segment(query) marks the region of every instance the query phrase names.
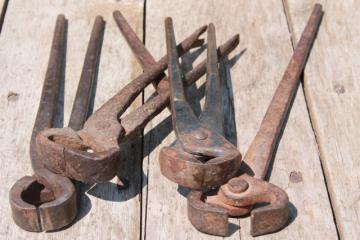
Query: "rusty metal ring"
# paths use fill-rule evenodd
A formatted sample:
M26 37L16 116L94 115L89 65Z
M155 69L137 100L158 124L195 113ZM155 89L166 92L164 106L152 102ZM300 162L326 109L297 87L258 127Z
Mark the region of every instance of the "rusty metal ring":
M72 182L68 179L55 174L47 173L46 175L50 179L39 179L35 176L26 176L18 180L11 188L9 197L12 213L12 217L16 224L25 230L35 232L57 230L70 224L75 218L77 214L76 197L75 187ZM52 182L52 186L49 186L48 182Z

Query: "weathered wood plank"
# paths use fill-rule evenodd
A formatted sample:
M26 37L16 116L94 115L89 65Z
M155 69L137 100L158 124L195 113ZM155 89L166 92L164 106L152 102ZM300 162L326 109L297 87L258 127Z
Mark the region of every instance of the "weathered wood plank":
M231 100L226 107L225 112L229 138L238 145L241 152L245 152L255 134L272 96L292 53L290 37L281 1L172 1L154 0L147 1L146 18L146 45L157 59L165 52L163 21L166 16L173 16L176 36L179 41L199 25L214 22L217 29L218 44L235 33L240 33L242 40L234 58L226 64L222 74L226 75L228 87L233 92L234 112L232 112ZM292 222L283 230L277 233L258 238L260 239L312 239L318 237L326 239L336 239L336 232L323 178L315 140L311 127L302 90L300 87L275 159L270 181L285 189L290 198ZM150 123L146 132L144 146L145 157L144 171L147 176L148 184L143 193L144 224L143 237L150 239L213 239L217 238L197 232L186 218L186 198L180 194L186 191L163 177L159 171L158 160L160 147L170 144L174 139L174 134L171 130L171 121L169 111L165 111ZM242 229L233 231L230 239L249 239L249 219L240 220ZM190 56L184 59L186 67L191 67ZM229 62L236 63L229 71ZM199 104L195 103L195 110L199 112ZM235 117L236 126L232 124L232 117ZM197 102L198 98L192 96L191 100ZM153 92L149 90L145 95L150 96ZM247 49L239 58L240 51ZM298 176L290 178L291 173ZM237 225L239 220L232 220Z
M316 2L322 3L325 13L318 36L306 68L304 79L304 87L312 121L319 146L321 158L339 233L342 239L357 239L360 232L360 153L359 149L360 135L360 130L357 126L357 121L360 117L360 109L359 105L360 99L359 91L360 87L359 77L360 73L360 45L359 41L360 31L360 16L358 12L360 8L360 1L302 1L288 0L287 8L294 35L295 41L299 38L299 34L312 7Z
M2 86L0 90L0 123L1 127L0 162L1 173L0 178L2 185L0 203L0 236L10 239L140 239L140 200L136 195L140 191L141 147L140 141L127 144L124 159L132 164L125 169L132 174L128 177L131 182L129 190L117 191L115 184L109 183L92 186L82 198L81 219L69 228L58 232L50 233L31 233L23 231L14 224L12 220L7 196L10 188L15 181L25 174L32 174L29 157L29 143L47 64L56 17L59 13L64 13L68 20L67 58L64 105L64 123L67 124L80 75L87 45L94 20L96 15L101 15L107 21L100 62L95 104L96 109L123 86L141 72L140 68L123 38L119 32L112 18L112 11L118 9L122 10L139 35L142 36L143 12L143 0L117 1L113 0L77 1L63 1L41 0L31 1L11 0L7 13L6 20L0 40L0 57L2 62L1 66L0 79ZM133 106L142 104L141 96Z

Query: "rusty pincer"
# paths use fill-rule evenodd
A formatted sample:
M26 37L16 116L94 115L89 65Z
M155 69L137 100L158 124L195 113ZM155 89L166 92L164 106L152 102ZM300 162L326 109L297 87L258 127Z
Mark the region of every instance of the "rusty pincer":
M25 230L38 232L43 231L50 231L59 229L68 225L75 219L77 213L76 194L73 182L68 178L54 173L45 168L46 158L42 158L38 152L36 146L36 138L39 132L45 129L52 127L57 110L57 104L64 67L66 34L66 20L63 15L59 15L57 19L53 41L48 66L42 91L41 99L32 134L30 145L30 156L34 172L34 176L26 176L17 181L11 188L9 199L12 212L12 216L16 224ZM96 65L98 61L101 44L105 23L101 17L97 17L94 24L89 43L80 80L71 115L69 124L69 128L76 130L81 128L88 115L91 91L95 74Z
M120 163L120 143L140 132L141 129L158 113L167 105L161 105L157 102L150 106L146 105L141 106L132 112L122 117L122 115L144 88L155 80L167 67L166 57L164 57L155 64L148 68L138 77L125 86L114 96L104 104L85 122L83 127L79 129L65 128L51 128L40 132L37 136L36 140L38 152L45 161L45 167L53 172L58 173L73 179L83 182L104 182L113 178L116 174ZM184 53L195 45L198 46L199 41L198 37L207 29L203 27L197 30L189 37L182 42L179 47L182 48Z
M281 133L286 124L286 118L290 111L291 103L295 97L297 88L300 81L300 75L303 70L323 14L321 5L316 4L299 42L294 51L293 55L263 119L260 128L250 146L243 160L241 167L241 175L231 179L225 184L220 187L217 192L210 192L192 191L188 196L188 216L192 224L199 230L203 232L216 235L225 236L229 234L229 229L228 216L239 217L251 213L251 235L256 236L276 231L284 227L288 220L288 216L289 212L288 207L289 200L285 191L278 187L264 180L277 145L281 137ZM264 206L256 207L252 209L254 205L260 203L268 203Z
M204 109L199 118L195 114L191 108L186 98L184 88L184 76L179 64L173 27L171 18L167 18L165 22L166 38L169 66L171 104L173 128L176 134L177 139L171 146L162 148L159 157L161 170L163 175L180 185L194 189L210 188L219 186L235 175L241 163L241 155L234 145L227 141L223 135L222 120L221 95L217 53L216 48L215 29L213 24L208 25L208 44L206 69L207 69L206 97Z

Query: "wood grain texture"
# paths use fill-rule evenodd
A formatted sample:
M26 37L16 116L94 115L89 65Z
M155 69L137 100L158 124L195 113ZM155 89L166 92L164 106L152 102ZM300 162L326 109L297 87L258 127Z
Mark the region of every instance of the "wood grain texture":
M319 146L322 162L339 232L341 239L357 239L360 232L360 153L359 149L360 133L357 121L360 117L360 84L359 80L360 72L360 63L359 59L360 53L360 16L358 12L360 8L360 1L305 1L287 0L288 17L293 30L294 40L297 41L313 5L317 2L322 3L325 14L311 55L307 65L304 77L304 87L312 121Z
M64 119L57 122L67 124L80 75L91 30L96 15L102 15L107 22L101 56L94 109L96 109L128 82L141 72L140 68L123 38L119 32L112 18L112 10L122 10L138 34L142 36L143 12L143 0L117 1L113 0L77 1L67 1L39 0L31 1L11 0L8 7L5 23L0 40L0 56L2 60L0 78L2 85L0 92L0 166L1 170L0 179L2 186L0 193L0 236L4 239L140 239L140 200L137 195L140 191L141 145L139 140L124 145L124 160L129 163L119 175L129 172L130 188L119 192L114 184L110 182L93 186L84 186L82 190L86 191L81 200L82 204L79 220L70 227L61 231L50 233L30 233L22 230L13 223L7 196L10 188L15 181L26 174L32 174L29 156L29 143L47 65L56 18L57 14L64 13L68 20L67 57L64 103ZM132 108L142 104L141 96L135 102Z
M197 1L149 0L146 9L146 45L157 59L165 53L164 17L173 16L176 38L179 41L200 25L214 22L217 30L217 43L221 43L234 34L241 33L241 45L230 58L222 66L221 73L227 80L227 91L231 93L230 99L226 99L224 112L227 137L239 147L240 151L244 154L259 127L262 118L292 54L292 48L285 15L281 1ZM315 139L311 127L302 88L298 92L282 139L280 143L269 181L287 190L290 200L291 221L288 227L279 232L258 238L259 239L337 239L336 231L323 177ZM158 164L159 149L173 142L175 137L171 129L171 120L167 109L150 123L144 136L144 172L147 178L147 187L143 192L143 238L152 239L212 239L219 238L200 233L192 227L187 218L185 194L187 190L179 187L162 176ZM230 239L249 239L249 218L239 220L233 219ZM196 113L200 111L199 95L203 94L203 81L195 88L191 89L190 98ZM182 58L184 69L191 69L192 61L197 51ZM148 90L145 95L150 96L153 90ZM236 228L241 221L241 230ZM205 50L200 59L204 58Z

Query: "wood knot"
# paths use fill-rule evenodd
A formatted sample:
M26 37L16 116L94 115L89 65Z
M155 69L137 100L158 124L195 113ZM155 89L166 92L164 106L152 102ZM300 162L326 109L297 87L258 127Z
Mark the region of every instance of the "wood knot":
M302 174L300 171L292 171L289 176L290 182L297 183L301 182L303 181Z
M343 85L339 84L335 84L334 87L335 92L339 95L346 93L345 92L345 87Z
M15 92L10 91L7 96L8 101L17 101L19 97L19 94Z

